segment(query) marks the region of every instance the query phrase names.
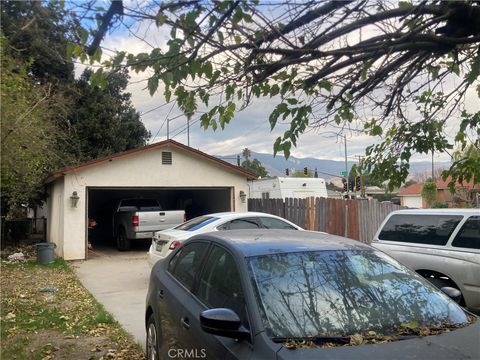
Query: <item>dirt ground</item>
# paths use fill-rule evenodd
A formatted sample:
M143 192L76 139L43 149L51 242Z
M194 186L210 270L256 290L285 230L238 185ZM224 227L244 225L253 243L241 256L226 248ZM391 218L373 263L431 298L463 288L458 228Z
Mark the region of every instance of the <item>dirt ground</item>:
M141 349L104 308L92 296L80 283L70 265L58 258L53 264L44 265L38 264L35 260L35 248L31 246L3 249L1 255L1 359L143 359L144 355ZM8 255L22 252L27 260L8 261Z

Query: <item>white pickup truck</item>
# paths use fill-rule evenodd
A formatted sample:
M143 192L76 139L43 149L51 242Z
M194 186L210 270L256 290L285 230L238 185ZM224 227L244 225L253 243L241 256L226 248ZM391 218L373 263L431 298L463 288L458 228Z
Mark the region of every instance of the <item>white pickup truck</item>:
M165 211L158 200L154 199L138 198L133 199L126 199L120 200L113 215L113 235L116 240L118 250L123 251L129 250L131 245L131 240L144 239L151 239L154 232L173 227L185 221L185 210L175 210Z

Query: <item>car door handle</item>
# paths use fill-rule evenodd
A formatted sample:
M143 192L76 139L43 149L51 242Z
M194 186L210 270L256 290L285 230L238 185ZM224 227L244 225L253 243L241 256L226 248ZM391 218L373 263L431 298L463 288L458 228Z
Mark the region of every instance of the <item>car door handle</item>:
M161 216L165 216L165 212L160 212L159 215Z
M186 317L182 318L181 319L181 324L185 329L189 329L190 328L189 319Z
M164 290L162 289L158 291L157 295L159 299L163 299L164 297Z

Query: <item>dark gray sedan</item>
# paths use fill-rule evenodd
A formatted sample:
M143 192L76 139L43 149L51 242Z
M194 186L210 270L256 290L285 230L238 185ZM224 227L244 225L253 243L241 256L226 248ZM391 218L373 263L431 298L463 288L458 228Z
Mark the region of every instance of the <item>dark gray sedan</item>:
M465 311L443 293L455 296L455 289L445 288L442 293L425 280L383 253L359 242L327 234L286 230L239 230L196 235L152 268L146 307L147 359L331 359L477 359L480 355L480 323L475 316Z

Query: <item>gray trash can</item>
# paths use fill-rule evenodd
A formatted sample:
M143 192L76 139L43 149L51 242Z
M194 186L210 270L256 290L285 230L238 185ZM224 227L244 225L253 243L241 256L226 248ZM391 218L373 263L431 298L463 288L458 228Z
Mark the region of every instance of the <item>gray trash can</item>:
M54 249L56 248L56 244L52 243L38 243L37 245L36 243L37 255L37 262L45 264L52 263L54 260Z

